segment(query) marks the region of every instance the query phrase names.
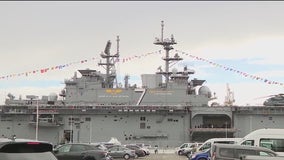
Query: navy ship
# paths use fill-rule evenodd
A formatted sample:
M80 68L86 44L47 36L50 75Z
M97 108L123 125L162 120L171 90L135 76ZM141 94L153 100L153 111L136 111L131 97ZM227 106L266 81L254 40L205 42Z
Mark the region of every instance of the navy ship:
M116 63L120 53L110 54L111 41L107 42L104 52L100 56L102 61L98 64L106 70L103 73L95 69L90 69L78 70L80 76L75 72L74 76L70 79L65 80L65 88L58 94L54 93L46 96L27 95L25 99L20 98L16 99L12 94L8 94L4 105L0 105L0 136L5 137L16 136L20 138L37 139L51 142L55 144L82 142L86 143L101 142L107 141L113 137L117 138L122 144L131 143L141 143L148 144L153 146L157 145L163 147L173 147L185 142L201 142L214 137L242 137L255 129L264 128L283 128L284 109L282 105L274 105L270 103L266 106L233 106L233 100L229 99L225 105L214 104L209 106L209 102L215 98L208 87L203 84L206 81L190 77L195 71L185 67L180 71L170 66L175 62L183 60L177 53L171 56L171 50L173 50L173 46L177 44L173 35L169 38L163 38L164 24L162 21L161 26L161 37L155 39L154 44L160 46L164 49L165 55L163 58L165 68L159 67L156 73L141 75L142 83L142 87L129 84L129 77L127 74L124 79L124 85L117 85ZM119 37L117 37L117 45L119 45Z

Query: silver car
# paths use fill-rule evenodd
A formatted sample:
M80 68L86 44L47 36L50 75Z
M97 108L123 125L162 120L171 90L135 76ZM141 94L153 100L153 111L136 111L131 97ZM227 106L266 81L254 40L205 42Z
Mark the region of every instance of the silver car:
M5 138L1 138L0 141L0 160L38 160L40 156L40 160L57 160L57 158L53 155L52 150L53 147L51 143L39 141L23 139L13 139L13 140Z
M131 158L135 158L138 156L135 154L135 150L132 150L127 148L123 146L118 145L114 145L116 146L113 146L109 148L108 149L109 152L108 152L111 157L116 158L125 158L123 159L127 160Z
M212 148L211 149L211 153L210 153L212 157L210 158L213 160L222 160L227 159L234 160L238 160L241 158L242 158L247 155L252 155L270 157L274 157L279 156L275 152L269 149L261 147L249 146L244 145L228 144L214 144Z

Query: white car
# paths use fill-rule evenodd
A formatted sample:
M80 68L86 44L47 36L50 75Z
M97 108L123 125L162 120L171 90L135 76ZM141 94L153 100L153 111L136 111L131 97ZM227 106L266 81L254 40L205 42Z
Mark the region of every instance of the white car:
M191 148L189 147L194 146L195 143L184 143L175 149L177 154L179 155L183 155L182 154L185 148Z

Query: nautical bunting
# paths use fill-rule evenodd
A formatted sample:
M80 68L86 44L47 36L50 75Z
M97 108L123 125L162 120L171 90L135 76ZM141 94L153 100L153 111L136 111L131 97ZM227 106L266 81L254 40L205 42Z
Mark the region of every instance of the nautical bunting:
M214 66L217 67L225 69L226 71L230 71L238 74L243 76L247 78L250 78L255 80L259 80L264 82L268 84L275 84L283 86L283 83L270 80L255 75L251 75L251 74L240 71L232 68L221 65L203 58L198 57L188 53L182 51L176 50L176 52L178 52L182 54L190 57L191 58L202 61L209 63L209 64Z
M79 64L83 64L94 61L98 64L99 60L98 58L92 57L92 58L69 63L40 69L36 69L32 71L27 71L20 73L15 74L11 74L4 76L0 76L0 80L9 79L15 77L24 76L28 76L30 75L39 73L44 74L50 71L62 70L68 67ZM283 86L284 84L280 82L273 81L266 78L264 78L237 70L211 61L197 56L192 55L192 54L177 50L175 51L178 52L191 58L196 60L205 62L216 67L222 68L226 71L230 71L236 73L245 77L246 78L250 78L256 80L262 81L268 84L275 84ZM131 57L117 58L115 59L115 63L125 63L131 61L135 59L139 59L150 55L157 54L161 54L161 50L153 52L138 55L130 56Z
M45 68L37 69L36 69L32 71L26 71L21 73L5 75L6 76L0 76L0 80L9 79L16 77L24 76L28 76L34 74L41 73L39 74L44 74L50 71L52 71L61 70L74 65L80 64L84 64L92 61L96 61L97 65L100 59L93 57L92 58L78 61L74 62L70 62L70 63L53 66ZM159 53L161 53L160 49L159 51L152 52L144 54L137 55L129 57L119 58L115 59L115 62L118 63L123 63L136 59L140 59L141 57L145 57L151 55ZM121 60L122 58L122 62Z

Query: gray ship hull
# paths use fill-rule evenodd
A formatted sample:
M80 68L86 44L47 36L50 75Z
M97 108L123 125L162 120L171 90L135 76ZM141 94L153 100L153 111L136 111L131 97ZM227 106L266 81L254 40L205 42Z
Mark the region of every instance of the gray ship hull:
M52 142L54 144L74 142L102 142L109 141L111 137L115 137L124 144L129 143L144 143L146 144L173 147L185 142L202 142L210 138L217 137L243 137L251 131L262 128L284 128L283 122L284 107L253 106L247 107L234 106L230 107L178 107L140 107L135 106L131 107L101 106L97 108L93 107L78 106L74 108L55 107L46 109L39 109L39 113L46 118L40 118L38 133L38 139ZM36 118L35 106L26 108L15 106L2 106L0 135L8 137L15 135L20 138L35 139L35 116Z

